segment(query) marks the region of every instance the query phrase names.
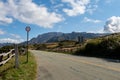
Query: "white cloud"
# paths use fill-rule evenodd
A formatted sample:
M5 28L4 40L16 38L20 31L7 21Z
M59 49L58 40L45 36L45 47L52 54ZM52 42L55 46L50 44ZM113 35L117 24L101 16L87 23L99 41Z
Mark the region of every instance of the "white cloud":
M0 43L19 43L23 41L22 39L16 39L6 38L2 38L4 39L0 39Z
M16 34L8 33L6 34L9 34L4 36L9 36L9 38L0 38L0 43L20 43L24 41L24 39L20 38L22 37ZM0 29L0 33L1 35L7 33L5 32Z
M0 11L3 11L1 12L0 12L0 16L3 16L0 18L0 22L11 23L12 23L13 19L16 19L24 23L33 24L35 24L42 27L47 28L51 28L54 24L59 22L63 20L62 16L61 15L54 12L49 12L47 8L45 6L41 6L36 4L31 0L7 0L7 2L1 2L0 0ZM11 17L8 17L9 16Z
M82 14L84 14L86 11L86 6L89 4L90 0L62 0L62 2L70 4L71 9L65 8L62 10L69 16L76 16Z
M96 0L92 1L92 0L91 1L87 7L86 12L91 13L89 14L93 14L93 12L95 12L97 10L98 6L98 4L100 0Z
M9 10L7 6L6 8L7 5L0 1L0 24L5 23L12 23L13 19L12 21L12 18L8 17L5 17L9 15L8 12Z
M14 34L11 33L10 35L15 38L20 39L22 37L18 36L20 35Z
M83 22L87 22L96 23L100 23L101 21L96 19L92 19L85 17L84 16Z
M104 27L104 31L110 33L115 33L120 32L120 17L118 16L119 17L115 16L113 16L109 18L106 22Z
M61 7L65 6L62 4L58 4L54 6L54 9L56 9L60 7Z
M6 33L4 31L0 29L0 35L2 35Z
M89 5L87 8L87 13L88 11L91 15L98 7L98 5L94 4L96 5Z
M92 31L88 31L88 33L104 33L103 29L99 29L99 30Z

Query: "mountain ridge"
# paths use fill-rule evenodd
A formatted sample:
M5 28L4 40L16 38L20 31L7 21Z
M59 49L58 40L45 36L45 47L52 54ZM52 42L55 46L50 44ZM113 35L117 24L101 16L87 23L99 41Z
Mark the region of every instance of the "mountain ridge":
M78 41L78 36L83 36L85 40L86 39L87 39L99 37L107 35L108 34L98 33L94 33L80 32L73 32L69 33L55 32L49 32L47 33L41 34L36 37L32 38L29 42L29 44L42 43L48 43L61 41L65 40L69 40Z

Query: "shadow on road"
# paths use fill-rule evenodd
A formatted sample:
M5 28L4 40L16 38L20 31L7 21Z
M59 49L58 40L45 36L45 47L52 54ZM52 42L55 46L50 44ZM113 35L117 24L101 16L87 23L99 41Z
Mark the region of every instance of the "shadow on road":
M109 62L111 62L120 63L120 60L116 59L103 59Z

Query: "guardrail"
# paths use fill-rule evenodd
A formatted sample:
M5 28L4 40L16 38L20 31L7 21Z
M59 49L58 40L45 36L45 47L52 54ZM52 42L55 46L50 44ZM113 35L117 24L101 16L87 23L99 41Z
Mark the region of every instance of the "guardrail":
M0 54L0 66L6 64L15 54L14 48L13 50L12 48L9 52Z

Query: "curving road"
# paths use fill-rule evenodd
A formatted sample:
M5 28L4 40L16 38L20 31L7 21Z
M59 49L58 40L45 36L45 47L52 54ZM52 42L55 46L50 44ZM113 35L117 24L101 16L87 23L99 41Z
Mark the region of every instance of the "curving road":
M36 71L38 71L37 80L120 80L120 63L111 62L110 60L106 60L94 58L82 57L75 56L63 54L51 52L48 52L33 50L30 51L35 55L37 62L38 66L38 70Z

